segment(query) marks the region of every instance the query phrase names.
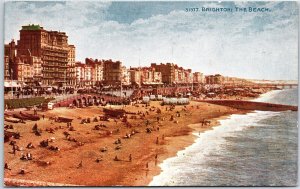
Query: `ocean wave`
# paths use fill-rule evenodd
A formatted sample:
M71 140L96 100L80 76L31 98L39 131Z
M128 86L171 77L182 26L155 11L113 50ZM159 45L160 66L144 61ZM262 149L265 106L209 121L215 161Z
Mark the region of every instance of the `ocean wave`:
M240 115L238 114L232 115L225 119L220 121L220 125L215 127L211 130L199 134L193 133L197 137L194 143L190 146L183 150L178 152L176 156L165 160L159 165L163 171L152 179L149 185L152 186L232 186L236 185L241 186L275 186L282 185L289 186L295 184L297 179L287 178L288 173L296 178L297 172L297 168L292 168L297 162L297 130L296 126L297 116L292 112L281 112L255 111L250 113ZM280 91L272 91L263 95L254 101L274 103L280 101L286 103L289 101L295 102L297 98L297 90L282 90ZM286 161L290 163L282 164ZM279 101L277 97L281 96Z

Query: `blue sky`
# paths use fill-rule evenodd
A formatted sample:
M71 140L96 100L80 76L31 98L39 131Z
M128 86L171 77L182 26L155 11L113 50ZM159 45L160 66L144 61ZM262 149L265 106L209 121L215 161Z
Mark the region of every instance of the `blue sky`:
M73 1L31 2L20 1L16 2L5 2L5 42L9 42L11 38L18 39L21 26L28 24L39 24L48 30L65 31L69 37L69 43L76 45L76 59L83 62L85 57L105 59L121 60L127 67L149 65L153 62L174 62L181 66L208 74L220 73L224 75L258 79L297 79L298 75L298 6L296 2L172 2L125 2ZM192 7L229 7L234 8L235 6L242 7L268 7L272 12L261 13L227 12L218 13L208 12L185 12L185 8Z

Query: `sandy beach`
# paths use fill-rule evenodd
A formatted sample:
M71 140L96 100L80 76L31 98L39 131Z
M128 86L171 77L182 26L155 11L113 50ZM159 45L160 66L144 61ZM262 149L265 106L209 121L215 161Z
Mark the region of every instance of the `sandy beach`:
M20 140L15 140L22 151L17 151L15 155L12 152L12 147L8 142L4 144L5 161L11 170L5 169L5 178L29 180L87 186L109 186L113 185L134 186L145 186L152 180L153 176L158 175L160 171L159 164L164 160L169 157L175 156L177 152L192 144L195 139L191 132L203 132L218 124L218 119L231 114L239 114L247 112L228 107L199 102L191 102L185 109L184 106L177 106L171 112L169 106L162 106L157 102L151 102L149 107L145 109L144 105L122 107L129 112L136 112L141 111L145 114L145 118L129 119L130 127L120 120L114 120L93 122L85 124L80 124L82 118L95 118L104 115L102 107L90 107L74 109L64 108L58 108L45 112L39 112L38 115L45 115L45 118L38 121L28 121L24 124L20 123L14 124L14 129L10 131L20 132L21 136ZM74 119L72 123L75 131L69 131L66 123L58 123L48 119L55 116L62 116ZM59 148L59 151L52 151L46 148L39 147L39 143L43 140L49 139L54 136L54 142L48 144ZM31 127L37 122L38 128L42 130L41 136L36 136L33 132ZM32 154L34 160L20 160L21 154L26 154L28 151ZM71 137L76 139L77 142L67 140L64 134L65 130L69 133ZM136 130L136 134L125 140L124 136ZM36 148L27 150L26 145L31 142ZM101 124L106 125L99 130L94 130L95 125ZM156 111L150 111L150 107L153 109L160 108L162 113L158 115ZM204 119L211 122L206 125L199 124ZM27 174L18 174L21 168L25 170ZM113 144L119 137L121 140L121 144ZM45 130L48 128L54 129L54 133L50 133ZM14 185L13 181L7 181L5 185ZM153 130L150 134L145 131L147 127ZM107 151L101 152L102 147L107 147ZM116 155L120 161L114 161ZM111 106L111 108L122 108L115 106ZM174 120L169 120L173 114ZM148 119L149 125L145 126ZM128 159L131 153L131 161ZM158 122L157 117L161 117ZM115 149L118 145L120 149ZM100 161L96 162L97 157ZM39 185L37 184L28 184L29 185Z

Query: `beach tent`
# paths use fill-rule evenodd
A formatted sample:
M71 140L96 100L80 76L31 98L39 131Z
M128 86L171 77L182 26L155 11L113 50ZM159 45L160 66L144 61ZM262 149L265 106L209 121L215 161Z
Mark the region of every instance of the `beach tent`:
M168 98L163 98L163 104L170 104L170 99Z
M177 98L171 98L170 100L170 104L177 104Z
M156 99L155 95L150 95L150 100L155 100Z
M149 103L150 99L148 96L144 96L146 97L143 97L143 103Z
M178 104L184 105L185 104L189 104L189 99L187 98L179 98L178 100Z
M169 98L163 97L163 104L166 105L177 105L175 104L180 105L184 105L189 104L189 98L177 98L179 99L175 98Z
M161 95L157 95L157 100L162 100L163 98L163 96Z

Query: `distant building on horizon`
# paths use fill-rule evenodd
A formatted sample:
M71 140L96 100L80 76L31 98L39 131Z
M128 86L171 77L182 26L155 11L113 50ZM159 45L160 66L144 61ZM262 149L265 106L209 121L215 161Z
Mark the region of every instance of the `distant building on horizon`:
M179 67L177 64L171 63L162 64L164 63L157 64L155 63L151 63L151 67L155 69L156 72L160 72L162 75L162 82L166 84L189 84L193 83L193 74L191 69L184 69L183 67Z
M151 67L155 69L155 71L160 72L161 72L162 76L162 82L166 84L173 84L175 81L175 64L171 63L162 64L161 62L161 64L151 63Z
M130 70L131 78L131 82L132 84L136 84L140 86L143 85L154 85L163 84L162 81L162 76L161 72L156 71L155 68L151 67L142 67L140 68L130 67L129 72Z
M221 74L216 74L214 75L206 75L205 78L205 83L208 84L231 85L237 85L248 84L246 83L251 84L252 82L246 79L239 78L235 77L222 76Z
M194 74L193 72L193 83L198 84L204 84L205 82L205 77L203 73L199 72L195 72Z

